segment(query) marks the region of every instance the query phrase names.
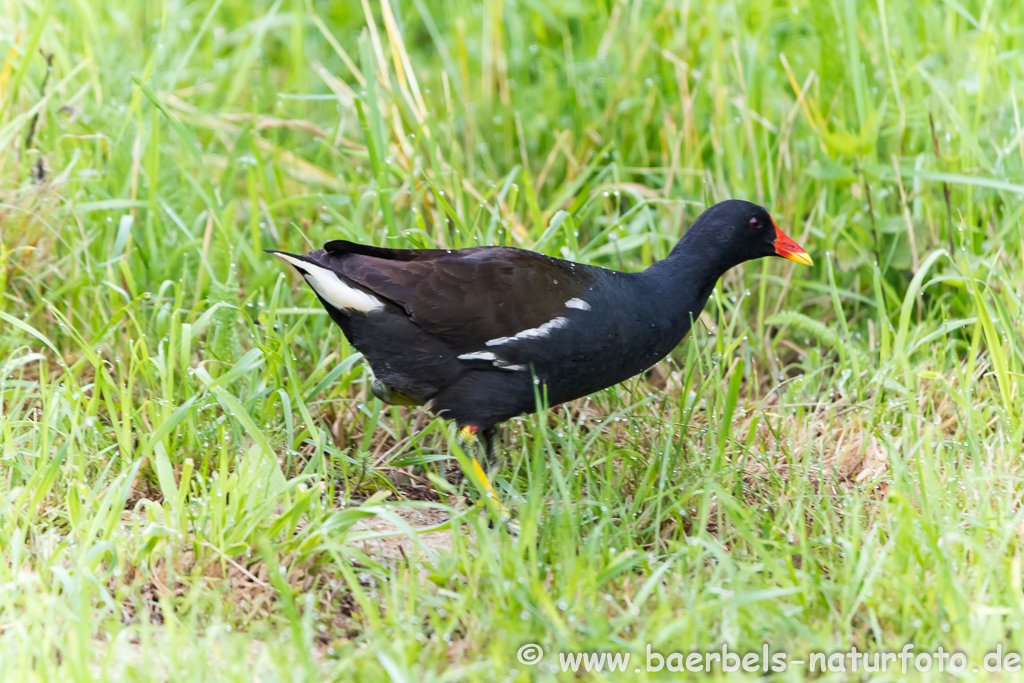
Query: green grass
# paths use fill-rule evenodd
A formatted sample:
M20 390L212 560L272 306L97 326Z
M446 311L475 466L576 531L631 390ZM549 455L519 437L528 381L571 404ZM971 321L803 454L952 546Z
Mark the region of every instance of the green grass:
M9 680L574 680L554 670L558 651L664 652L770 648L804 660L811 651L959 650L968 657L967 680L993 647L1023 651L1024 314L1024 139L1018 109L1024 93L1024 4L1008 2L681 2L484 0L351 2L26 2L4 3L0 31L0 671ZM369 371L301 282L261 249L303 250L333 237L407 247L511 244L603 266L636 270L663 257L703 206L730 196L760 201L817 262L810 270L775 259L748 264L726 275L695 332L653 372L574 404L506 424L501 489L524 525L517 542L465 502L475 495L452 458L450 427L418 411L384 407L368 393ZM532 641L549 649L540 668L517 663L517 648ZM452 523L427 536L411 531L449 516ZM628 673L628 680L669 680L669 674ZM799 666L785 680L811 676Z

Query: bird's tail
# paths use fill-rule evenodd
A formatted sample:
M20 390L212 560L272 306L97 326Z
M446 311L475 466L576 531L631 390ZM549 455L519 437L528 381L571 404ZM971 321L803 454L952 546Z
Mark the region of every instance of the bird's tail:
M355 312L367 313L384 308L384 303L371 293L355 286L341 274L309 255L297 255L279 251L266 250L270 253L292 265L306 280L323 302L347 314Z

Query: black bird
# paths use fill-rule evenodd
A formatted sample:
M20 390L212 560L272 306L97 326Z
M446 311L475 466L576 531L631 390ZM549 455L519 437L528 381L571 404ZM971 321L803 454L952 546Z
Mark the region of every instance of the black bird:
M742 200L726 200L704 211L666 258L641 272L627 273L568 261L513 247L476 247L461 249L391 249L336 240L304 255L270 251L297 268L352 345L366 357L376 377L372 390L383 402L426 406L437 415L456 422L464 439L483 437L486 455L492 456L497 423L537 409L539 399L552 406L593 393L642 372L667 355L681 341L703 309L718 279L730 268L748 260L775 255L812 266L811 257L779 229L765 208ZM494 493L474 457L473 466L488 491Z

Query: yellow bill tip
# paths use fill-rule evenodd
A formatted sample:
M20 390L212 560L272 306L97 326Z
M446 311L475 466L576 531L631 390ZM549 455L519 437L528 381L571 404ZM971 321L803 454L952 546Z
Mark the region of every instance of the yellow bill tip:
M780 255L789 260L807 266L813 266L813 260L807 252L802 251L800 252L792 252Z

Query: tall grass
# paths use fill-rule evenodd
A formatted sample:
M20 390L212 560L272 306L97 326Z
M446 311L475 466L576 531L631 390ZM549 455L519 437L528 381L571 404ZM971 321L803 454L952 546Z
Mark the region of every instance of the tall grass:
M1022 651L1022 303L1024 140L1021 123L1023 5L1005 2L595 2L364 0L353 2L73 3L19 0L0 13L0 424L0 673L13 680L496 680L573 679L555 670L556 652L716 649L791 652L859 650L961 650L976 665L992 647ZM447 426L420 412L382 406L368 391L368 369L299 281L261 250L303 250L331 238L410 247L510 244L607 267L637 270L664 256L702 207L730 196L761 202L817 262L813 270L765 259L727 274L691 336L652 372L582 401L508 423L503 433L502 494L519 515L523 534L515 541L466 501L474 493L458 474ZM528 641L549 649L539 668L516 662L517 648Z

